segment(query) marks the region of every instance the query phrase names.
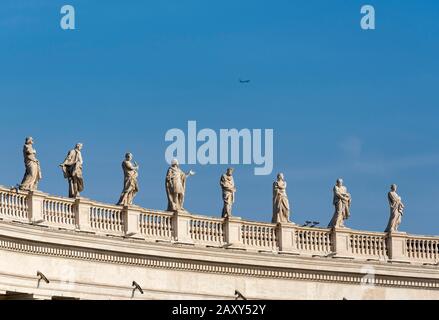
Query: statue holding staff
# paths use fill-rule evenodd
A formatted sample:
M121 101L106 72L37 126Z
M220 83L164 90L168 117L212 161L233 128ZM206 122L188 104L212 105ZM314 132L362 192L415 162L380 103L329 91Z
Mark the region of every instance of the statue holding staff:
M139 167L136 162L132 163L133 156L130 152L125 155L125 160L123 161L122 166L124 174L124 188L119 200L118 205L129 206L133 204L134 197L135 197L139 190L138 185L138 171Z
M187 173L183 172L180 168L178 160L172 160L171 166L168 170L166 178L166 189L168 201L168 211L174 211L172 212L181 211L186 211L183 206L184 204L186 188L186 183L187 177L194 176L196 172L191 171Z
M287 182L285 181L283 173L279 173L276 180L273 185L273 216L272 223L290 223L290 205L286 191L287 186Z
M347 188L343 184L343 179L338 179L335 186L333 190L334 196L333 200L333 204L335 208L335 212L333 217L328 227L332 229L334 227L341 228L345 227L343 222L350 217L350 209L352 200L351 195L347 192Z
M394 232L398 231L398 229L401 223L403 214L404 212L404 205L401 198L397 193L397 185L392 183L390 192L388 194L388 199L390 207L390 217L387 228L386 228L385 232Z
M80 197L80 192L84 191L83 168L83 160L81 151L84 144L78 143L73 150L69 151L68 155L64 161L60 166L62 168L65 178L68 179L69 185L69 198L75 198Z
M24 161L26 170L22 181L19 187L20 190L27 191L32 191L37 190L39 181L42 179L42 176L40 164L36 157L36 151L33 147L34 141L32 137L27 137L25 143L23 150Z
M222 189L224 205L222 215L223 218L227 218L232 216L232 208L235 201L235 194L237 190L236 189L233 176L234 169L233 168L229 168L225 174L221 176L220 184Z

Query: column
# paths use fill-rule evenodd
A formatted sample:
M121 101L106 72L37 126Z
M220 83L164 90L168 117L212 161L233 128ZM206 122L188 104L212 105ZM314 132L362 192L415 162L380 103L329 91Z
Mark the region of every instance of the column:
M139 225L140 219L141 209L140 207L132 206L126 206L123 210L123 219L125 235L129 237L137 237L141 238Z
M387 236L387 246L390 262L396 262L409 263L407 252L407 245L406 247L407 239L407 234L400 232L389 232Z
M350 229L346 228L333 228L331 233L332 243L333 256L336 258L343 258L352 259L354 258L352 252L350 238L351 234Z
M244 248L243 242L242 239L242 218L238 217L227 217L224 222L225 226L225 242L227 247L230 248Z
M39 224L44 222L43 213L44 207L44 201L47 195L47 194L37 191L30 191L28 195L28 200L29 218L29 222L35 224Z
M88 199L84 198L77 198L75 203L76 211L76 227L79 231L88 232L92 232L92 230L90 220L90 212L92 204L92 201Z
M298 254L298 251L296 250L295 227L296 225L292 223L278 223L277 228L276 232L277 232L278 245L280 253L285 254Z
M190 227L190 225L192 218L192 217L189 213L182 211L178 211L174 213L173 221L174 237L176 242L182 244L194 244L194 240L193 242L190 232L191 225Z

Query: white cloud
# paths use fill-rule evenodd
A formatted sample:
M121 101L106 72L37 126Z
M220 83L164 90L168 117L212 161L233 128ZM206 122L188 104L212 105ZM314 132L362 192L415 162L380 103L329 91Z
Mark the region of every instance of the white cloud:
M362 151L363 144L361 140L357 137L355 136L350 136L344 140L340 143L339 144L339 148L344 152L346 156L353 158L357 158L361 155Z

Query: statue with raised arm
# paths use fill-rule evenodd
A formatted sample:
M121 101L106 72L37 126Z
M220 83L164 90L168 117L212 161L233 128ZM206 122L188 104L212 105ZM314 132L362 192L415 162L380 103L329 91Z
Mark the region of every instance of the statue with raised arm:
M183 172L180 168L178 160L174 159L171 164L171 166L168 170L166 178L166 189L168 201L168 211L186 211L183 206L184 204L186 188L186 183L187 177L195 175L195 174L192 170L188 173Z
M84 189L83 171L82 173L83 165L83 160L81 151L84 144L78 143L73 150L69 151L68 155L64 161L60 166L62 168L65 178L68 179L69 187L69 198L75 198L80 197L80 194Z
M37 190L39 181L42 179L42 175L41 171L40 164L36 157L36 151L33 147L34 141L32 137L27 137L25 143L23 150L24 161L26 170L22 181L19 187L20 190L27 191L32 191Z
M398 231L399 226L400 226L404 210L404 205L401 198L397 193L397 185L392 183L390 192L388 194L388 199L390 207L390 217L387 228L386 228L385 232L394 232Z
M279 173L276 180L273 185L273 216L272 223L290 223L290 205L286 190L287 186L287 182L285 181L283 173Z
M124 173L124 188L119 200L118 205L125 206L129 206L133 204L134 197L135 197L139 190L138 185L138 171L139 167L136 162L132 163L133 156L130 152L125 155L125 159L122 164L122 168Z
M333 190L334 196L333 200L333 204L335 208L335 212L333 217L328 227L332 228L334 227L341 228L345 227L343 222L350 217L350 209L352 200L351 195L347 192L347 188L343 184L343 179L338 179L335 186Z
M222 215L223 218L227 218L232 216L232 208L235 201L235 194L237 190L236 189L233 176L234 169L233 168L229 168L225 174L221 176L220 184L222 189L224 205Z

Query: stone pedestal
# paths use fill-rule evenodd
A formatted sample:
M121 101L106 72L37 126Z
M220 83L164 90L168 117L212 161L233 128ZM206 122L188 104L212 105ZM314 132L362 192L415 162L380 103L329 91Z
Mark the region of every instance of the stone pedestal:
M295 245L296 244L295 233L295 227L296 225L292 223L278 223L276 231L278 240L279 252L282 254L298 254L298 252Z
M44 222L43 213L44 207L44 201L47 195L47 194L37 191L30 191L28 197L29 220L29 222L35 224L39 224Z
M79 231L88 232L92 232L92 230L90 220L90 213L92 202L91 200L84 198L77 198L75 202L76 214L76 227Z
M224 223L225 239L226 247L229 248L234 248L238 249L243 248L242 231L242 218L238 217L230 217L226 218Z
M354 259L352 252L351 244L350 239L351 234L350 229L346 228L333 228L331 233L332 245L333 257L338 258L350 259Z
M407 234L402 232L389 232L387 236L387 245L389 260L391 262L410 263L407 255L407 248L406 244L407 240Z
M190 231L191 226L190 225L192 217L188 212L184 211L178 211L174 213L173 222L174 238L177 243L184 244L188 244L193 245L194 243L191 236Z
M126 236L129 237L135 237L139 238L140 236L140 220L141 208L136 206L125 206L123 209L123 215L124 231Z

